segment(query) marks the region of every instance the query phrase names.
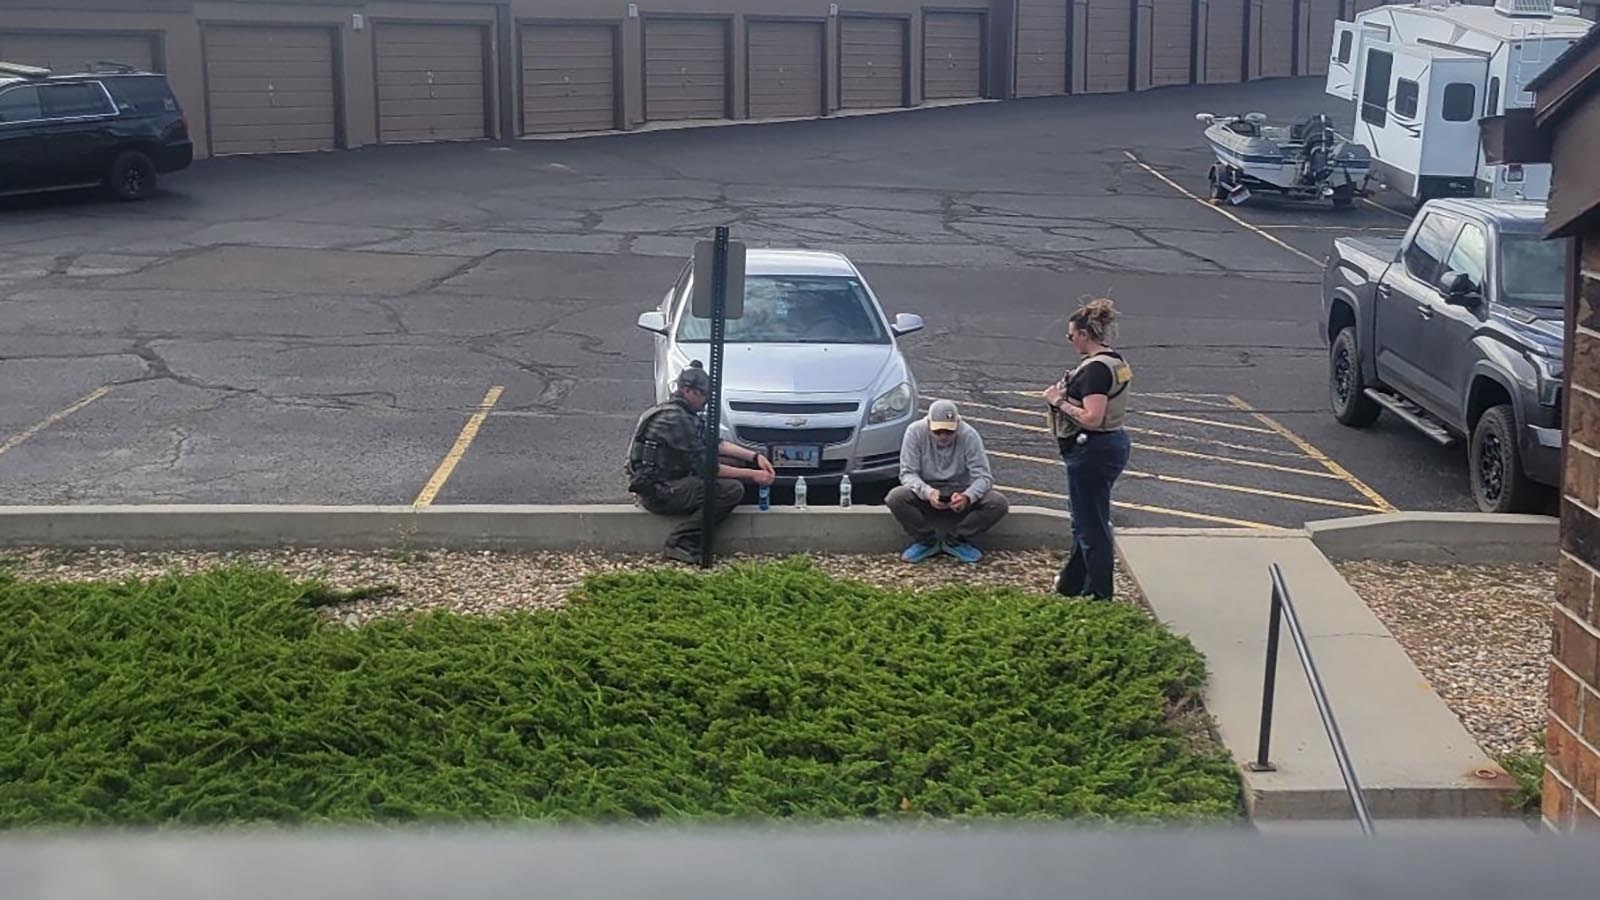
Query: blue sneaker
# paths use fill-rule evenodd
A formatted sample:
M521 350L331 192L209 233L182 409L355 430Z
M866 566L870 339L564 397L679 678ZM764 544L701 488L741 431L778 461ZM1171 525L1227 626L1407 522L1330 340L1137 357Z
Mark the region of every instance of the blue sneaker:
M902 560L909 563L920 563L937 554L940 548L937 543L919 541L910 545L901 555Z
M969 543L957 543L944 546L944 551L956 559L964 563L971 564L976 563L982 558L983 554L977 547Z

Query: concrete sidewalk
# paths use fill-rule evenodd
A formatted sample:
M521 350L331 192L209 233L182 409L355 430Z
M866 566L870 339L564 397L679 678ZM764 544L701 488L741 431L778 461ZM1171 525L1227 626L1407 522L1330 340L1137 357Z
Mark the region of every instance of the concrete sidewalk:
M1159 618L1190 638L1207 659L1211 675L1205 701L1227 750L1241 763L1256 757L1270 598L1269 565L1280 564L1374 817L1407 820L1514 816L1515 782L1485 754L1413 664L1404 649L1305 534L1171 531L1121 535L1118 544L1126 565ZM1350 803L1286 624L1281 638L1271 756L1276 773L1244 772L1247 805L1254 820L1352 818Z

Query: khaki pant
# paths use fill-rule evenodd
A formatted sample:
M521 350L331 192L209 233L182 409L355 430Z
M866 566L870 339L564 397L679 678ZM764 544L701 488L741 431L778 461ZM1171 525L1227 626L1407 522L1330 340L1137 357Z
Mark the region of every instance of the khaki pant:
M966 543L989 530L1009 512L1009 502L1002 493L992 489L964 512L958 513L951 510L937 510L925 499L904 485L890 491L885 501L886 505L909 536L917 542L934 543L942 537L950 543Z
M700 552L702 537L702 506L704 498L704 479L696 475L659 483L654 489L638 495L641 506L649 512L660 515L688 515L687 519L672 530L666 541L666 548L678 548L694 553ZM744 487L740 480L722 478L717 480L713 514L716 523L723 522L744 499Z

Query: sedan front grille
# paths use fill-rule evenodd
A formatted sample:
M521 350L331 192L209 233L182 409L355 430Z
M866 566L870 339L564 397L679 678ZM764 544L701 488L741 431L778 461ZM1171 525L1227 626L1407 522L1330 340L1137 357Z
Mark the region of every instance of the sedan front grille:
M855 429L849 427L835 428L798 429L745 426L740 426L735 430L739 441L755 445L798 444L834 445L850 442Z
M787 415L816 415L858 412L860 403L855 401L840 402L773 402L751 401L730 401L729 407L735 411Z

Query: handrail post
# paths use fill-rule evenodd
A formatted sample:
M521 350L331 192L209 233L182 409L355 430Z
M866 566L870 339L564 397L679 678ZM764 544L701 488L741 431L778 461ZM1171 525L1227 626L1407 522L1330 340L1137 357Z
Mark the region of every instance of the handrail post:
M1247 765L1250 770L1256 772L1271 772L1277 769L1270 761L1270 746L1275 697L1275 683L1279 649L1282 612L1282 599L1276 578L1274 579L1271 596L1262 702L1257 759Z

